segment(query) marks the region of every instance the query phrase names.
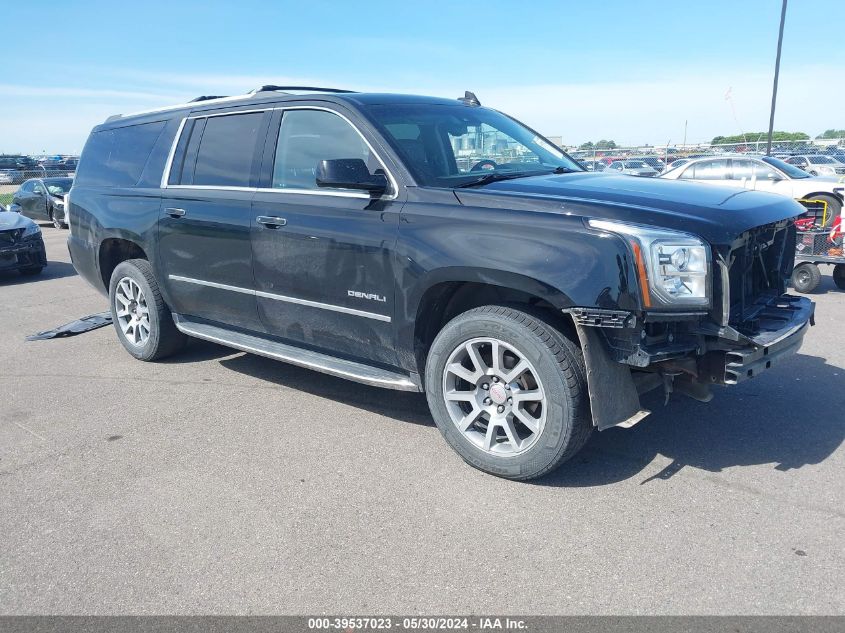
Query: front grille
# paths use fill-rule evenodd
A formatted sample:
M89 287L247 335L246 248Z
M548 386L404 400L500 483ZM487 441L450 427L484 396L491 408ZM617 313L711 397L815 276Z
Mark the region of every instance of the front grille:
M745 233L741 244L732 249L729 259L730 303L730 324L745 334L754 334L757 329L757 317L771 298L783 294L786 290L786 284L794 259L796 232L793 221L784 221L774 224L756 228Z
M14 229L16 230L0 231L0 245L6 245L15 244L19 241L22 231L21 229Z
M843 174L841 175L845 175L845 167L835 167L835 173L838 175Z

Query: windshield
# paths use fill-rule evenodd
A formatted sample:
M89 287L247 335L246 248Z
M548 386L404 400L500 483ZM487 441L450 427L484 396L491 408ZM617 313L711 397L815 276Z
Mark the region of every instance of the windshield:
M49 193L56 196L61 196L69 192L73 183L73 179L69 178L51 178L45 179L43 181Z
M811 156L807 158L811 163L816 164L831 164L836 162L832 159L824 156Z
M551 143L523 125L496 111L481 107L456 105L373 105L367 109L419 183L426 186L443 187L459 187L489 174L499 174L511 177L549 173L556 169L576 171L584 171L580 165Z
M763 161L785 173L789 178L797 179L810 178L810 175L802 170L792 165L775 158L768 156L762 158Z

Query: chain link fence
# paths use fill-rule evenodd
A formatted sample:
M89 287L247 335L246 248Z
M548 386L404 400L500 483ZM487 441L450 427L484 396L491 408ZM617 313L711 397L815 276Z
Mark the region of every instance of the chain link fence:
M620 161L631 164L630 169L641 171L639 175L656 176L688 159L710 156L733 155L761 156L766 154L767 144L765 138L736 143L714 144L709 143L659 146L620 146L604 147L566 146L560 137L550 137L590 171L603 171L613 163ZM828 173L845 174L845 139L773 141L771 151L772 156L791 163L813 175L823 175Z

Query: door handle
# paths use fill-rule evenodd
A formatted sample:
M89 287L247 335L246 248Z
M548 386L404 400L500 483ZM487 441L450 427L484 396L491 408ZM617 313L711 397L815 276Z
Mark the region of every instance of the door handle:
M166 208L165 211L170 217L177 218L182 217L186 215L186 210L181 208Z
M286 225L286 219L284 218L273 216L259 216L256 218L256 222L265 226L269 228L275 229L280 227Z

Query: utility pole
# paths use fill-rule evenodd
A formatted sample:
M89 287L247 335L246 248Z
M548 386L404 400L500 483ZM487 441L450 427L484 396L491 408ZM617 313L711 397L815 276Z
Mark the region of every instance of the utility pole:
M783 0L780 21L777 49L775 70L774 74L772 98L766 155L771 155L771 149L773 133L774 121L777 93L782 46L785 18L787 6L787 0Z
M687 130L688 120L685 120L684 134L683 141L683 146L684 150L686 148L687 134Z

